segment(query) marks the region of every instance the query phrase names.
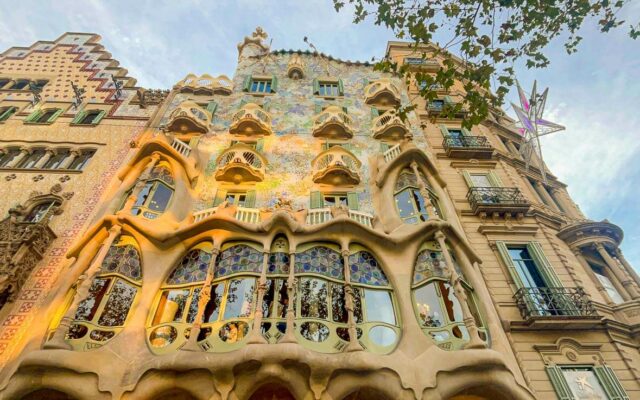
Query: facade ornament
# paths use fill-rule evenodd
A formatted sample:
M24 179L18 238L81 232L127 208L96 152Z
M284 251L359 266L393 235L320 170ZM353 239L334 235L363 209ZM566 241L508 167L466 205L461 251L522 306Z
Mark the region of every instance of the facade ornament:
M71 85L72 89L74 93L74 98L72 102L73 109L77 109L82 103L84 99L84 97L85 89L79 87L75 85L73 81L69 81Z
M63 175L63 176L59 178L59 181L63 183L68 181L70 180L70 176L68 175Z
M35 182L37 182L44 179L44 175L40 174L38 175L36 175L32 177L32 180Z
M114 96L116 100L120 98L122 95L122 89L124 85L122 81L120 81L116 80L116 79L112 73L111 78L111 80L115 91L115 95Z
M18 176L15 174L10 174L6 176L5 175L5 180L8 181L10 181L16 178Z
M258 52L253 52L246 55L248 56L260 56L264 55L269 52L269 46L263 42L268 38L268 34L260 27L257 27L250 37L245 37L243 41L237 45L239 56L242 56L244 51L247 46L255 46L258 48Z
M33 96L32 100L31 101L31 106L34 107L42 100L41 98L41 94L42 88L38 86L32 81L30 82L29 83L29 90Z

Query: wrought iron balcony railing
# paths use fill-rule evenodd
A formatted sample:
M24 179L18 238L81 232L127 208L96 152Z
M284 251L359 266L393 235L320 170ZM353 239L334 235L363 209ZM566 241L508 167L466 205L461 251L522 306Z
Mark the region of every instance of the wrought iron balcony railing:
M448 157L480 158L491 158L493 152L493 148L486 137L482 136L449 136L444 137L443 146Z
M597 313L592 303L589 298L581 287L572 288L556 287L536 287L534 288L527 287L519 289L514 296L517 306L523 318L526 319L540 317L598 317Z
M518 188L490 187L473 187L468 192L467 197L472 209L473 213L484 212L511 212L522 213L528 210L530 206L529 202L521 193Z

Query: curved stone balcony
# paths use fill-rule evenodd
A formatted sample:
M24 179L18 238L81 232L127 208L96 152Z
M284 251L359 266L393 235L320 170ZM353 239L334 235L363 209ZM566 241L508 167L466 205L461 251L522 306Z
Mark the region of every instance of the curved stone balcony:
M304 77L304 64L301 58L298 54L293 54L290 59L287 66L287 76L292 79L300 79Z
M349 139L353 137L352 119L339 107L337 106L329 106L315 117L313 128L313 136L318 137L332 138Z
M253 103L246 104L232 116L232 121L229 132L233 134L250 135L268 135L272 133L271 124L271 116L258 105Z
M374 81L365 88L365 102L366 104L382 106L396 106L400 105L400 89L389 79L385 78Z
M215 176L218 181L232 182L236 184L243 182L259 182L263 181L265 172L266 160L261 154L251 147L241 143L239 143L227 149L218 157L217 162L218 167Z
M199 105L192 101L185 101L178 106L171 114L167 125L167 129L172 132L187 133L191 132L204 133L208 132L211 121L211 116L207 111L202 109Z
M387 139L396 141L403 139L408 132L409 132L407 127L397 114L395 110L388 110L373 121L373 133L372 135L374 139Z
M358 171L361 165L360 161L349 151L340 146L334 146L318 155L312 162L313 170L313 181L316 183L322 183L336 186L345 185L354 185L360 183L360 177Z
M189 93L211 95L215 94L230 95L233 90L233 82L225 75L221 75L217 77L213 77L208 74L204 74L198 77L196 74L189 74L173 87L184 93Z

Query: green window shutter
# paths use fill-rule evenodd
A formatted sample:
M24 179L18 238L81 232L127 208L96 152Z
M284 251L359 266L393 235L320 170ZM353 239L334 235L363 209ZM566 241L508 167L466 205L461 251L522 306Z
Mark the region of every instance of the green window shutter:
M553 366L547 366L546 371L549 378L559 400L575 400L575 399L567 382L560 367L555 365Z
M227 191L223 189L218 189L215 196L213 204L214 207L218 206L223 203L226 197Z
M509 254L508 249L505 242L501 241L497 241L496 244L497 249L504 263L507 267L512 279L514 282L517 288L521 288L524 286L516 270L514 262Z
M474 187L473 182L471 178L471 176L468 171L464 170L463 169L462 174L466 184L470 188Z
M617 378L613 370L608 366L595 366L593 370L604 390L609 400L630 400L624 389Z
M40 116L41 112L41 110L35 110L37 111L33 111L30 115L25 118L25 122L32 122L36 120Z
M321 192L319 191L313 191L311 192L310 193L310 209L315 209L324 207L323 206L323 197Z
M356 192L348 192L347 195L347 200L348 206L350 210L358 211L359 209L359 202L358 193Z
M200 137L199 136L195 136L191 138L188 144L189 146L192 150L196 148L198 145Z
M373 119L377 118L380 114L378 109L374 107L372 107L371 110L371 118Z
M461 131L464 136L472 136L471 132L465 128L463 127L462 129L461 127Z
M253 208L255 207L256 199L256 191L254 190L250 190L246 192L245 203L245 207L248 208Z
M489 181L492 185L494 187L504 187L504 186L501 180L497 174L493 171L490 171L487 177Z
M314 79L312 84L313 86L313 93L314 95L318 95L320 90L319 85L319 81L316 79Z
M58 117L60 115L63 113L63 109L57 109L57 111L46 121L49 123L51 123L55 121Z
M382 153L383 153L390 149L391 147L392 146L386 143L382 143L381 141L380 145L380 149Z
M549 287L563 287L562 283L557 276L551 264L546 257L539 242L529 242L527 245L527 249L534 260L537 266L540 273L542 274L545 281Z
M344 96L344 85L342 79L338 79L338 91L340 96Z
M277 91L278 83L277 75L276 77L275 74L272 78L271 85L271 92L274 93Z
M207 110L211 115L212 119L218 107L218 103L214 101L210 101L207 105Z
M105 115L106 113L106 111L102 110L95 116L92 122L93 125L98 124Z
M0 114L0 121L4 121L11 117L15 112L17 109L17 107L8 107L4 112Z
M444 96L444 103L450 105L454 104L454 103L451 97L449 96Z
M242 90L246 92L248 92L250 91L251 83L252 80L251 75L247 75L249 76L246 76L243 82Z
M344 107L343 105L342 110L345 114L348 114L348 108L345 106Z
M262 153L264 148L264 138L261 138L257 140L256 145L256 151L257 151Z
M315 112L316 114L320 114L323 110L323 105L320 103L315 103Z
M86 112L84 111L79 111L71 122L71 124L78 124L83 119L86 114Z
M329 143L325 142L323 143L322 144L322 151L325 151L329 149Z
M439 124L440 132L441 130L442 135L446 137L447 136L449 135L449 132L446 126L442 124Z

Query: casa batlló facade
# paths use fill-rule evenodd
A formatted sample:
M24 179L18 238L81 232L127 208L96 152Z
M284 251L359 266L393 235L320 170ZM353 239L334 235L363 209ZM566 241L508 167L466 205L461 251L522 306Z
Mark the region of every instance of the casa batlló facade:
M631 399L640 397L640 280L621 252L622 229L607 221L588 220L549 170L543 180L539 160L527 168L518 151L522 140L509 117L496 108L485 122L469 131L460 127L460 118L440 118L443 108L460 100L461 84L427 104L399 78L375 71L371 65L304 51L273 51L267 47L267 34L259 29L238 44L238 65L234 77L189 74L167 91L140 89L91 33L68 33L53 42L38 42L28 48L11 48L0 55L0 177L2 181L0 236L0 365L0 399L445 399ZM438 59L415 53L407 43L389 42L386 56L427 73L441 68ZM413 102L418 106L403 122L395 108Z

